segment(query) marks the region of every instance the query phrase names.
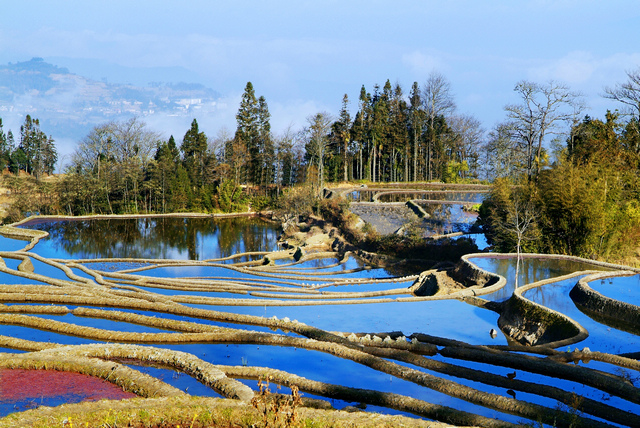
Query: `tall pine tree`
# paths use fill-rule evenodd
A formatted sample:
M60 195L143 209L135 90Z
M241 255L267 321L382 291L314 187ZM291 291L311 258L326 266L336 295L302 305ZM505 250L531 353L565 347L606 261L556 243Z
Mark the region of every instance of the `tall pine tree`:
M199 131L199 127L196 119L194 119L189 130L185 134L181 148L183 155L183 159L184 167L188 174L193 187L195 188L203 186L204 182L204 172L207 148L207 138L204 132Z
M252 83L248 82L242 97L239 109L236 115L237 127L235 135L236 145L245 149L247 154L246 162L247 166L245 173L246 175L239 180L241 181L255 183L257 172L259 169L258 159L259 155L257 117L258 119L258 103Z
M246 175L243 181L254 184L263 185L273 183L274 177L274 148L270 125L270 115L266 100L262 95L257 100L252 83L248 82L242 97L239 109L236 115L237 127L232 148L242 149L246 150Z

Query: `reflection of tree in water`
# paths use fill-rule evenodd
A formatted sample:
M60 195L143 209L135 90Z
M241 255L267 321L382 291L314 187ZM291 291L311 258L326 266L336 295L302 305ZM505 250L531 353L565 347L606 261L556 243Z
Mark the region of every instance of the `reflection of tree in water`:
M437 234L453 232L463 232L468 233L475 222L477 216L462 209L462 205L454 204L423 204L421 205L430 216L430 218L423 220L427 229Z
M107 257L112 258L187 258L193 260L223 257L246 251L265 251L274 249L276 240L276 228L271 224L260 219L243 217L239 218L213 219L209 218L156 218L55 221L24 226L49 232L48 244L57 250L62 250L74 257L83 258Z
M379 200L381 202L405 202L409 200L437 200L454 201L480 203L484 200L486 193L478 192L452 192L448 191L418 192L412 192L408 191L406 192L391 193L380 195Z
M276 241L276 231L274 226L270 226L266 222L240 217L236 218L230 218L224 227L220 227L218 233L219 257L227 257L241 252L260 251L269 251L275 249L274 245Z
M557 277L578 271L591 270L607 270L607 269L583 262L563 259L545 258L533 258L525 257L521 261L518 283L521 286L529 284L549 278ZM497 257L491 259L487 270L502 276L507 279L507 286L495 293L493 299L498 301L507 299L511 296L515 282L516 257ZM526 297L536 295L535 301L542 304L549 303L548 298L555 299L555 296L544 296L545 292L553 293L552 287L544 286L527 292ZM577 279L572 280L575 283Z
M85 258L94 257L116 257L121 254L129 254L134 242L141 241L141 233L136 224L137 220L126 221L118 220L79 220L77 221L56 221L31 225L26 223L25 227L47 231L49 233L48 244L57 250L62 250L70 254ZM137 257L136 254L129 257Z
M376 192L372 191L364 190L357 190L359 191L354 191L347 194L346 197L349 201L356 202L370 202L373 196Z

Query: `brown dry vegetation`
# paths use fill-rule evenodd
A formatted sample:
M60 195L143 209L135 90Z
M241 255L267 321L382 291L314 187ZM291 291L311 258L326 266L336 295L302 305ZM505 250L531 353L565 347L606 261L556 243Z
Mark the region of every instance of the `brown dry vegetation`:
M0 223L18 221L22 216L19 207L24 202L30 200L29 205L33 204L38 205L40 202L45 203L49 195L46 189L51 189L60 181L61 175L45 175L40 179L40 184L36 184L35 179L21 170L17 176L6 170L0 174Z
M234 400L197 397L177 397L175 398L139 399L115 401L105 401L65 405L54 408L32 410L10 416L0 420L0 428L15 428L30 427L37 428L60 427L64 428L79 427L104 428L108 427L161 428L177 427L192 428L247 428L252 427L259 428L287 426L271 424L272 419L265 425L263 415L259 410L247 404ZM289 426L316 428L333 427L337 428L358 427L366 428L391 427L419 427L442 428L451 426L441 423L412 419L400 416L391 416L361 412L354 408L352 412L342 411L330 411L308 408L297 408L297 424Z

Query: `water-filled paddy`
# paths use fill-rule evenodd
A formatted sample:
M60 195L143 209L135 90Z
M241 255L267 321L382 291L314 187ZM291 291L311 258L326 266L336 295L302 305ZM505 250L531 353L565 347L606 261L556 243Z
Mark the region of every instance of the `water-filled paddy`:
M102 399L122 399L136 397L131 393L125 392L116 386L97 378L75 373L70 373L54 371L16 370L0 369L0 414L7 414L17 410L24 410L41 406L55 406L66 403L72 403L84 401L94 401ZM21 388L23 384L29 384L29 389Z
M50 234L36 245L35 252L44 257L84 259L93 258L140 258L159 259L204 260L229 257L239 253L254 251L277 251L277 228L273 224L263 220L245 217L229 218L220 218L213 221L209 218L184 218L163 217L157 218L84 220L43 222L25 222L21 227L46 231Z
M578 278L571 279L549 284L542 287L526 291L524 297L569 316L589 331L589 337L574 346L581 348L586 347L593 350L615 354L621 354L631 352L637 352L640 348L640 336L635 335L600 323L581 312L568 297L570 291L577 282Z
M496 301L502 301L507 299L511 296L516 285L521 286L546 279L560 276L570 274L574 272L591 270L606 271L611 269L588 263L572 260L556 259L548 257L541 258L524 256L521 258L517 281L516 280L516 257L506 257L502 256L498 257L487 255L488 256L471 257L470 261L482 269L500 275L506 279L508 285L492 294L482 296L486 299Z
M372 268L353 256L341 260L336 254L294 262L293 258L279 260L273 265L263 266L261 256L276 249L277 226L259 219L132 219L40 223L35 226L52 234L35 245L28 256L35 273L54 282L45 289L28 285L46 284L16 270L22 261L4 258L8 268L0 279L5 284L16 284L15 297L27 296L22 313L41 322L60 321L71 327L64 329L4 324L1 335L28 341L67 344L105 343L119 340L99 338L91 328L137 335L148 346L186 352L211 365L268 367L322 382L399 394L514 423L524 417L462 399L469 393L444 394L437 385L447 381L491 395L517 399L554 409L564 406L555 399L521 391L504 380L512 368L434 355L423 359L496 375L492 382L480 381L390 358L401 370L437 376L436 386L427 388L411 378L372 367L366 363L314 348L321 340L307 342L294 320L326 332L368 334L369 346L376 344L373 333L394 333L393 339L387 338L386 347L411 347L410 334L419 333L451 339L474 345L508 345L502 332L492 339L489 331L497 328L498 313L456 299L399 301L393 299L412 297L407 288L412 285L415 277L394 280L391 269ZM612 333L594 321L583 320L568 297L568 281L531 290L524 296L580 320L591 333L584 346L607 352L632 352L640 347L635 335ZM518 370L517 380L553 386L637 414L639 405L587 385ZM587 263L524 259L518 281L519 285L595 267ZM487 298L500 302L511 296L515 281L514 258L472 258L480 267L507 277L507 286ZM178 388L199 395L216 395L188 376L164 369L141 367L144 371ZM47 305L47 297L57 296L53 307L105 309L98 315L30 313L28 306ZM212 332L215 327L234 328L240 335L239 343ZM69 278L62 268L37 260L36 255L58 260L80 278ZM201 334L183 343L169 343L160 336L168 332L174 337ZM259 304L223 304L212 298L245 299ZM398 289L407 291L379 297L383 302L365 293ZM582 364L615 374L618 368L609 364ZM267 337L299 340L282 346L263 338ZM334 304L314 304L314 299L300 299L304 293ZM368 410L396 413L400 411L371 405ZM25 354L4 341L0 346L19 355ZM122 319L105 315L110 312L128 314ZM241 380L245 384L256 390L256 380ZM258 252L226 260L219 260L245 252ZM332 399L337 408L352 403ZM11 296L3 295L1 303L12 302ZM81 259L85 272L73 263ZM0 315L12 313L0 305ZM346 304L353 298L361 304ZM333 293L323 299L321 292ZM168 266L166 259L177 260ZM178 320L190 323L178 326ZM621 288L633 286L623 282Z
M480 203L484 200L485 194L484 192L473 193L467 192L443 191L429 191L413 192L409 191L405 192L394 191L392 192L380 192L377 198L380 202L405 202L408 200L422 200L466 202L467 203Z
M592 319L579 310L569 297L569 292L582 276L577 276L572 278L548 284L528 290L523 293L524 297L534 302L564 314L575 320L589 332L589 337L575 345L580 348L585 347L603 352L618 354L632 352L637 352L640 348L640 336L625 332L600 323ZM607 271L612 269L580 261L546 258L524 257L521 262L518 280L519 286L580 271ZM482 297L491 300L500 301L504 300L510 296L515 286L516 258L476 257L469 259L475 264L491 272L497 273L507 278L507 287L495 293ZM615 277L589 283L600 289L611 292L613 298L628 302L627 295L623 292L614 293L614 290L631 290L638 281L638 275L630 277ZM635 293L629 293L632 300ZM617 282L617 286L612 285Z
M630 276L615 277L589 282L589 286L605 296L616 300L620 300L640 307L640 275L636 275Z

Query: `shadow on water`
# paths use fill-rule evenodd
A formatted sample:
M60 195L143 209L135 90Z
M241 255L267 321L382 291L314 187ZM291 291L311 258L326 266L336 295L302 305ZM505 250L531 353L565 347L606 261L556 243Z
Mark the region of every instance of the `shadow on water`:
M548 284L528 290L523 293L524 297L536 303L559 312L573 319L581 325L589 332L589 337L576 345L578 346L615 354L637 351L640 347L640 337L636 335L603 324L587 316L577 308L569 296L570 291L582 276L577 276L572 278ZM609 269L585 262L571 260L547 258L522 258L518 282L520 286L551 278L558 277L579 271L592 270L608 271ZM496 292L482 297L493 301L504 301L512 295L515 285L516 257L473 257L468 259L483 269L504 276L507 280L507 285L502 289ZM628 302L623 292L638 284L638 275L630 277L619 277L592 282L590 286L608 291L615 298Z

